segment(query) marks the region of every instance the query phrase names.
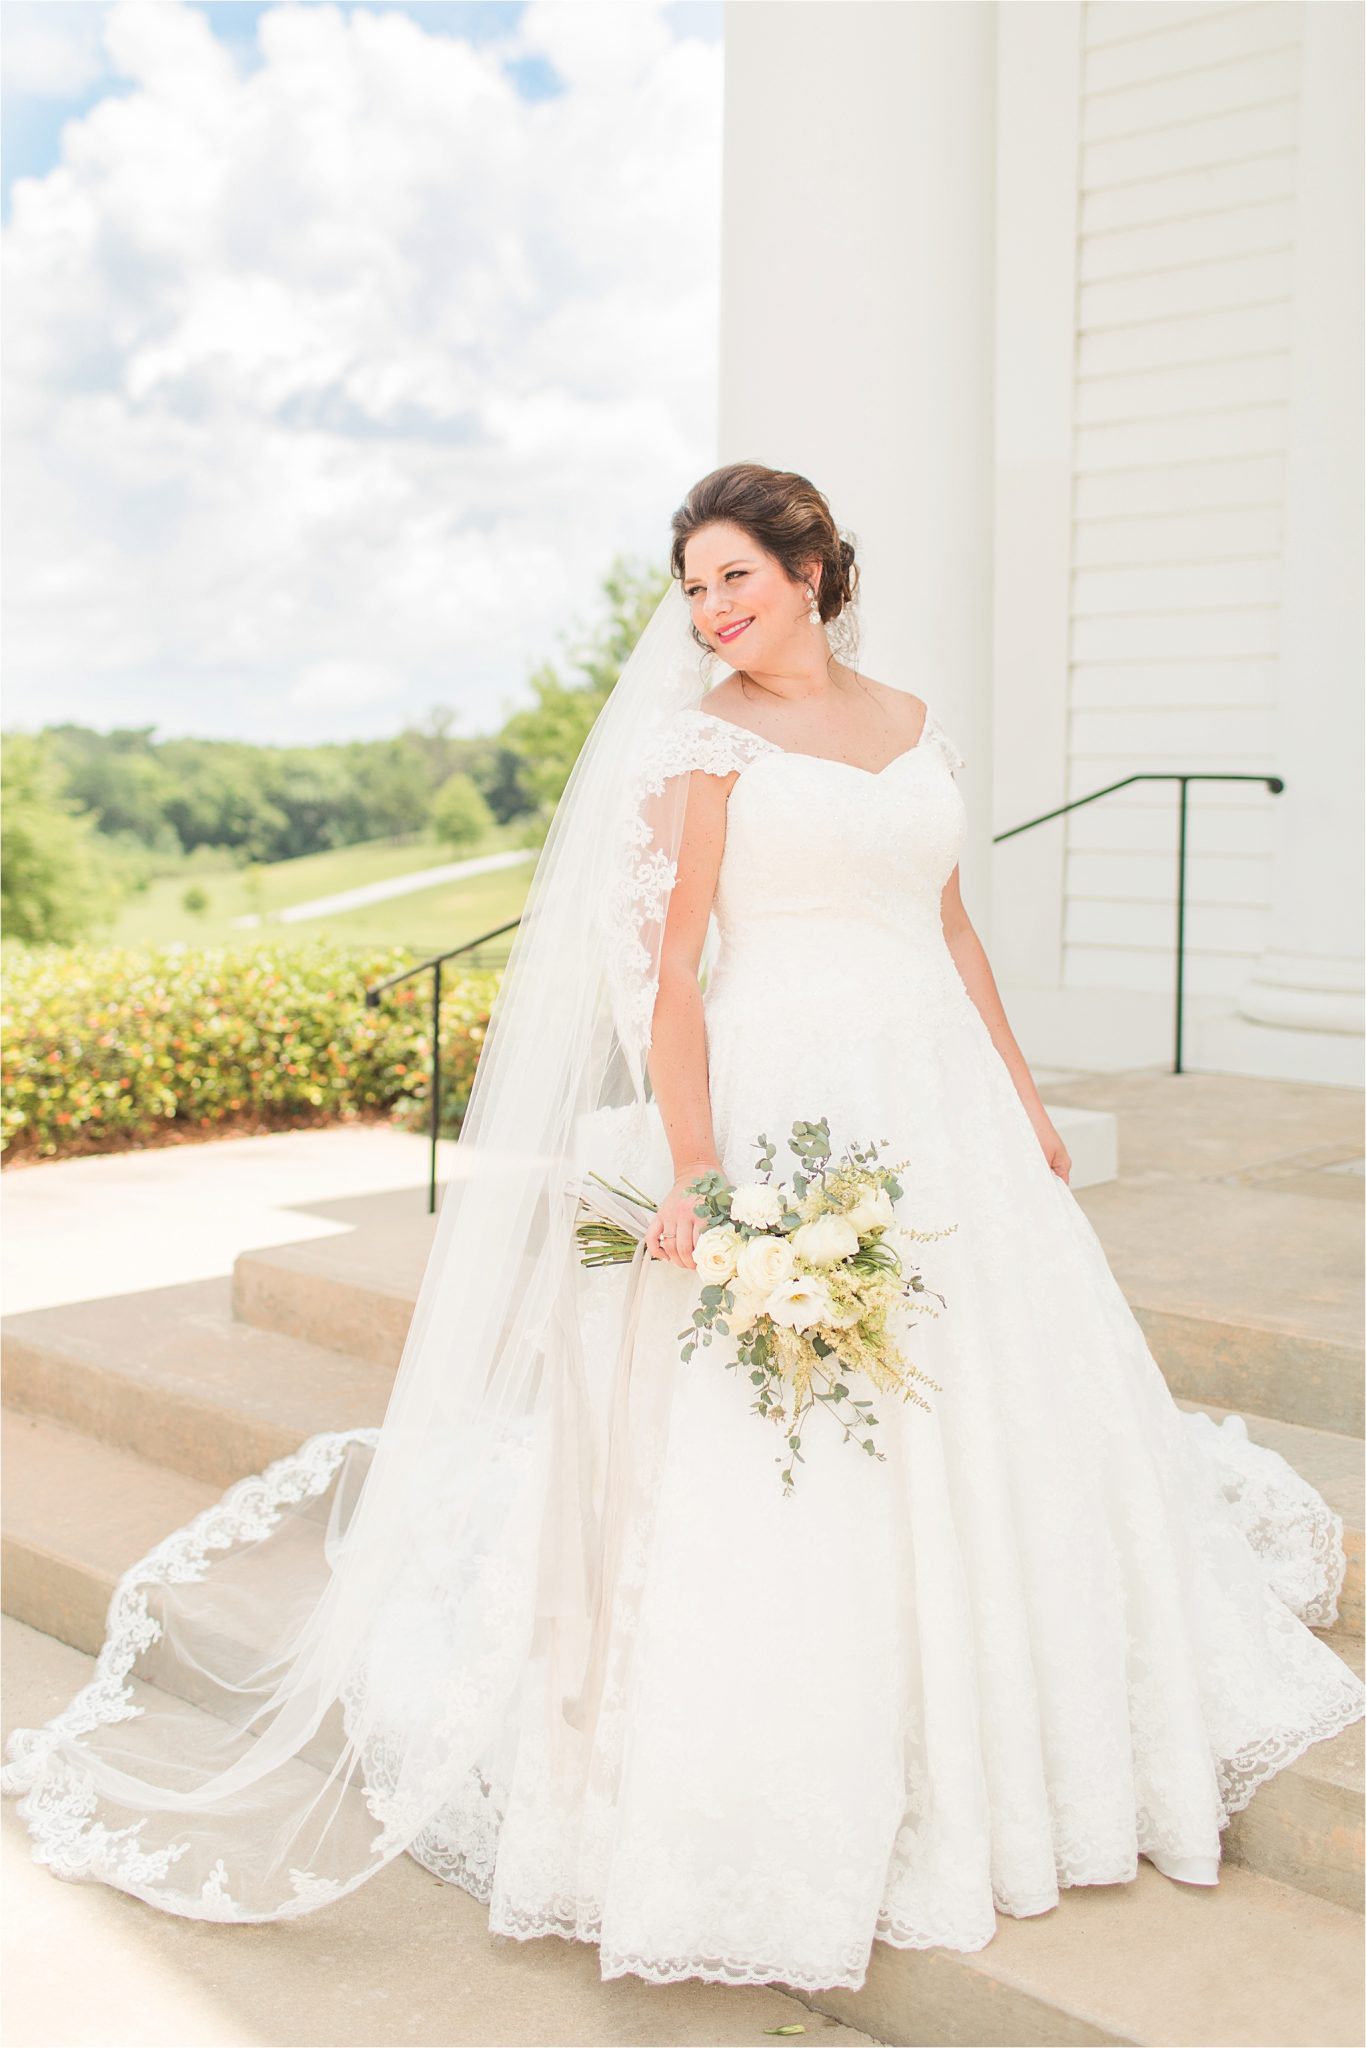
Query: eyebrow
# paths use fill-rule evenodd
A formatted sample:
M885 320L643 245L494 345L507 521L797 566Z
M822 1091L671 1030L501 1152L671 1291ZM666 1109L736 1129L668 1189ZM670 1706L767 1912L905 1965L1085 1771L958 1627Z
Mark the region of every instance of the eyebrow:
M736 560L720 565L720 573L725 573L730 567L742 565L748 558L737 558ZM695 576L685 576L684 582L696 580Z

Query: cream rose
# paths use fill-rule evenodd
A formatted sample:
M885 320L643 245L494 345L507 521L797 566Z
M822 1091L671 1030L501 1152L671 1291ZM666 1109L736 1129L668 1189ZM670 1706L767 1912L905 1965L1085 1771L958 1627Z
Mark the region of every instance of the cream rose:
M737 1256L737 1275L742 1288L765 1294L792 1277L796 1260L790 1241L784 1237L763 1236L751 1238L743 1244Z
M781 1284L768 1295L763 1307L775 1322L802 1332L828 1319L833 1309L833 1304L825 1283L818 1278L797 1277Z
M731 1288L734 1299L732 1308L725 1312L724 1317L729 1332L735 1334L745 1332L764 1310L766 1297L762 1290L741 1288L737 1281Z
M735 1274L737 1257L744 1241L739 1232L728 1224L719 1224L708 1228L695 1242L693 1256L695 1269L709 1283L726 1283Z
M880 1186L863 1196L853 1208L845 1212L845 1218L861 1236L890 1227L896 1218L891 1197L885 1186Z
M829 1213L799 1226L792 1236L792 1246L798 1257L814 1265L831 1265L850 1256L859 1249L859 1233L845 1216Z
M779 1222L784 1212L785 1198L781 1188L769 1183L753 1183L738 1187L731 1192L730 1213L734 1220L754 1228L771 1228Z

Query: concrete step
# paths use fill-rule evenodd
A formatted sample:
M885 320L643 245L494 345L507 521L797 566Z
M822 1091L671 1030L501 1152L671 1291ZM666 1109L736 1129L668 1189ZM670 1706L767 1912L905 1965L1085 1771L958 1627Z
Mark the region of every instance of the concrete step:
M653 1993L672 2014L671 2031L661 2027L644 1985L620 1979L620 1994L642 1999L628 2011L599 2002L619 1987L599 1985L593 1946L555 1940L521 1944L488 1935L486 1911L458 1888L440 1885L402 1856L346 1900L291 1924L287 1946L314 1967L313 1987L284 2034L278 2031L293 1991L284 1952L265 1928L246 1947L271 1950L267 1982L256 1985L255 1964L237 1942L221 1967L232 1974L233 2011L270 2016L266 2039L336 2044L402 2042L739 2041L783 2025L805 2024L807 2040L842 2039L831 2027L848 2026L855 2040L916 2044L1160 2044L1166 2048L1361 2042L1360 1916L1228 1863L1214 1888L1176 1885L1140 1859L1132 1883L1065 1889L1051 1911L1020 1921L998 1914L994 1937L980 1952L902 1951L875 1942L866 1984L858 1991L794 1993L779 1985L750 1993L689 1983ZM90 1663L38 1634L5 1626L6 1687L35 1718L53 1711L89 1677ZM217 1982L218 1931L157 1917L155 1929L182 1982ZM90 1900L119 1902L98 1886L42 1894L46 1911L88 1912ZM338 1939L346 1943L348 2000L336 2000L337 1971L316 1968L334 1956ZM94 2032L61 2037L93 2048L123 2037ZM586 2032L581 2002L590 1987L599 2032ZM42 1983L24 1984L25 2006L41 2014ZM520 1987L524 1999L514 2024L507 2003ZM372 1971L386 1996L371 2004ZM533 2012L525 2002L532 1986L540 1992Z
M368 1225L348 1233L244 1252L235 1260L232 1279L232 1311L242 1322L349 1354L393 1372L397 1368L439 1218L426 1216Z
M109 1601L119 1578L160 1541L220 1499L222 1490L45 1420L5 1412L3 1442L3 1607L6 1614L92 1655L103 1645ZM269 1579L279 1557L249 1549L240 1554L236 1592L243 1641L253 1641L253 1576ZM335 1756L345 1736L340 1706L334 1706L303 1757L324 1767ZM221 1699L199 1671L174 1667L175 1691L194 1707L216 1710ZM315 1552L325 1539L326 1523L303 1518L290 1525L289 1542Z
M4 1401L9 1409L44 1417L223 1489L240 1477L256 1472L318 1431L369 1426L382 1422L392 1382L388 1374L362 1359L238 1319L233 1315L233 1282L222 1277L141 1293L18 1314L5 1319L2 1331Z
M41 1418L7 1412L0 1444L3 1457L3 1611L89 1654L99 1652L109 1600L120 1575L169 1533L218 1499L222 1489Z
M1210 1402L1360 1438L1366 1428L1366 1383L1362 1371L1361 1220L1356 1205L1225 1184L1164 1179L1151 1183L1127 1181L1082 1190L1078 1198L1104 1247L1108 1260L1175 1395L1203 1404Z
M104 1444L43 1416L7 1413L4 1434L4 1608L17 1618L89 1653L99 1650L108 1602L119 1575L164 1537L218 1498L221 1489L137 1455L126 1447ZM1345 1905L1359 1901L1363 1866L1361 1807L1363 1723L1358 1722L1328 1743L1317 1744L1262 1789L1226 1832L1226 1857Z
M1361 1914L1364 1908L1363 1793L1366 1788L1363 1735L1365 1724L1359 1720L1330 1740L1312 1745L1302 1758L1261 1787L1247 1808L1233 1818L1223 1836L1223 1857ZM1322 1630L1315 1632L1361 1677L1364 1671L1362 1636Z
M238 1276L10 1316L3 1324L4 1396L9 1408L57 1421L222 1488L287 1452L317 1430L371 1426L382 1421L390 1385L385 1366L233 1314L244 1287L262 1313L318 1327L308 1305L323 1306L334 1287L332 1239L316 1244L242 1256ZM1356 1634L1363 1628L1363 1473L1360 1441L1271 1417L1246 1414L1250 1436L1284 1455L1343 1517L1348 1564L1338 1626ZM368 1260L357 1260L351 1296L371 1288L370 1307L349 1328L367 1333L367 1351L402 1348L392 1314L396 1293L390 1247L372 1244ZM1185 1410L1203 1409L1218 1423L1229 1410L1213 1402L1181 1399ZM390 1277L387 1287L373 1287L377 1267Z
M1077 2044L1161 2044L1161 2048L1252 2048L1361 2043L1361 1920L1358 1914L1236 1866L1223 1865L1217 1886L1198 1887L1172 1882L1141 1858L1132 1883L1068 1888L1046 1914L1019 1920L997 1915L997 1933L982 1951L966 1956L942 1949L909 1951L878 1943L862 1990L797 1993L810 2008L864 2029L880 2042L910 2044L970 2043L985 2048L1070 2048Z
M56 1421L221 1488L271 1462L317 1431L382 1423L391 1383L383 1365L233 1315L240 1282L221 1279L12 1316L3 1325L4 1399L10 1409ZM1250 1413L1245 1417L1252 1439L1282 1453L1343 1517L1348 1566L1337 1626L1355 1634L1363 1628L1363 1525L1366 1521L1360 1441ZM274 1264L270 1253L247 1254L238 1263L253 1270L245 1284L262 1313L268 1307L286 1322L291 1299L302 1323L318 1324L305 1310L312 1296L324 1302L331 1285L330 1262L299 1256L321 1248L290 1246L290 1257ZM368 1350L382 1350L383 1318L395 1299L392 1289L372 1295L373 1313L361 1313L355 1326L369 1332ZM1229 1410L1207 1401L1181 1400L1187 1410L1202 1408L1218 1423ZM354 1293L369 1285L366 1266L358 1262Z
M1359 1220L1351 1208L1293 1195L1268 1196L1229 1186L1165 1182L1156 1187L1119 1183L1082 1188L1080 1200L1174 1394L1202 1406L1211 1403L1356 1438L1366 1429L1358 1278ZM243 1252L234 1267L234 1309L243 1320L396 1369L431 1246L435 1218L367 1225L350 1234Z

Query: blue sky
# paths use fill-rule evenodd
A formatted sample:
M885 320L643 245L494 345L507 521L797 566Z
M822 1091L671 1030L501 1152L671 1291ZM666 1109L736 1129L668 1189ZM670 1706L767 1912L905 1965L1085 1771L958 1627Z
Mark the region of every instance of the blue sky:
M599 580L615 550L663 561L669 510L714 456L720 146L721 0L340 0L7 0L3 24L7 642L6 726L67 718L286 741L383 733L439 702L456 706L460 730L485 730L523 696L528 669L594 613Z

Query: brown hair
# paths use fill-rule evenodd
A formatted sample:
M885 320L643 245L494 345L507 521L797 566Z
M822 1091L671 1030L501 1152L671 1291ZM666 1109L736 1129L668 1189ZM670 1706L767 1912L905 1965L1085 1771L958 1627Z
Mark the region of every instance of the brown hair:
M832 622L854 598L859 578L853 544L838 531L826 498L805 476L751 462L737 462L715 469L694 485L672 518L671 571L682 582L686 541L701 528L721 520L736 525L777 561L794 582L805 582L809 564L818 563L821 571L816 589L821 622Z

